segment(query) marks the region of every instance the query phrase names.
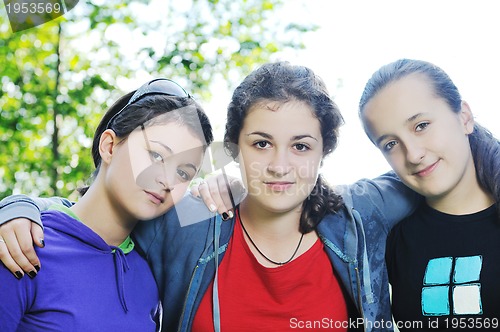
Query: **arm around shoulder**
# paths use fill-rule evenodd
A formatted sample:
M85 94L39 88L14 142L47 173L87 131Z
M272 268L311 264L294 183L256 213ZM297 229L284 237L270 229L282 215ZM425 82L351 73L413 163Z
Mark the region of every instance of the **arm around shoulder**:
M369 214L369 210L378 209L387 222L389 227L391 227L404 218L412 214L421 202L423 198L404 184L395 173L391 171L373 179L362 179L350 185L342 186L338 187L348 206L353 207L363 214Z
M0 225L1 225L11 220L19 218L26 218L34 222L43 227L40 217L40 212L47 209L54 204L60 204L69 207L73 204L68 200L60 197L44 198L34 198L24 195L11 195L0 201Z

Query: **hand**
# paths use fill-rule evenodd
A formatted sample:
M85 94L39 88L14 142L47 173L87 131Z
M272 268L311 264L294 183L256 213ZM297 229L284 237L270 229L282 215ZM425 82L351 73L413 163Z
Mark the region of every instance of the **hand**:
M191 190L191 194L198 197L201 197L208 208L213 212L217 211L225 221L226 220L234 216L233 210L243 199L246 193L246 191L240 179L222 173L210 177L192 185Z
M18 218L5 223L0 228L0 260L19 280L24 275L23 271L27 273L31 278L35 277L41 266L40 262L34 248L33 243L42 248L44 247L43 234L42 228L37 224L25 218Z

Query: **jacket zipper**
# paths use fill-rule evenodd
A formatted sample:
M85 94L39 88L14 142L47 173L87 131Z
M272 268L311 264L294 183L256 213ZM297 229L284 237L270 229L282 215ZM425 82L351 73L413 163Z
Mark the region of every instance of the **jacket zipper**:
M182 312L181 313L181 318L183 318L180 322L177 331L182 331L183 329L185 313L187 305L187 303L190 299L189 294L190 296L192 285L194 280L197 275L197 273L196 273L199 267L199 264L197 264L192 275L189 285L188 290L188 297L186 297L186 299L184 303Z

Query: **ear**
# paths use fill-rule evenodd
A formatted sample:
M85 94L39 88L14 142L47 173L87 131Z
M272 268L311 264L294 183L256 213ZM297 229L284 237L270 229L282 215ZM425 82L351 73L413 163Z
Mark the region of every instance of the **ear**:
M107 129L101 134L99 142L99 152L101 157L102 163L107 164L110 162L112 157L114 148L116 144L118 141L117 137L114 131L110 129Z
M466 101L462 101L461 106L461 110L459 114L461 122L463 126L466 135L467 134L468 135L472 133L474 128L474 123L475 123L473 115L471 110L470 107Z

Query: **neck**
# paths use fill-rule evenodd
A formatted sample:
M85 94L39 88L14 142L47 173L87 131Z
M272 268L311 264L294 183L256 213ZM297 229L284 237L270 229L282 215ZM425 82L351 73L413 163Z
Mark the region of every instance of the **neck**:
M491 195L483 190L479 190L477 191L471 191L470 195L464 196L455 197L454 195L450 195L449 199L435 200L431 199L427 199L427 204L436 210L445 213L453 215L462 215L475 213L483 210L489 207L495 203L495 202Z
M126 217L125 213L110 199L103 187L96 179L96 180L85 194L71 209L79 218L84 224L90 228L104 240L108 245L119 246L129 236L137 221Z
M285 212L277 212L269 211L253 205L251 201L245 199L240 205L239 213L244 220L248 231L252 230L251 234L255 233L272 241L279 240L290 236L294 234L300 234L299 229L301 211L301 208L292 210Z
M301 209L296 209L286 212L277 212L267 211L257 206L253 206L252 202L245 200L240 205L239 214L244 230L244 239L254 256L260 264L266 267L274 268L297 258L313 246L318 237L315 231L303 235L299 230Z

